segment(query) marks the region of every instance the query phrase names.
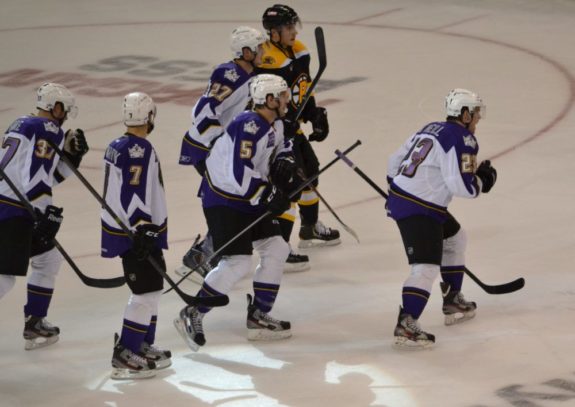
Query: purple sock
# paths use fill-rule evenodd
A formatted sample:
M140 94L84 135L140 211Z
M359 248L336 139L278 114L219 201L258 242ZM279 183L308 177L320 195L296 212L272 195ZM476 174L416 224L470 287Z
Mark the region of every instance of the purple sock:
M275 302L279 289L279 285L262 283L260 282L254 282L253 287L255 296L254 301L254 305L260 310L265 313L270 312Z
M53 295L54 289L37 286L29 284L27 286L27 303L24 307L25 316L31 315L42 318L46 317L49 305Z
M450 285L452 291L461 291L462 284L465 266L461 265L457 266L441 266L441 274L442 280Z
M136 353L140 351L141 345L145 338L149 327L148 326L139 324L130 320L124 319L123 324L121 335L120 343L126 348L130 349L132 352Z
M155 338L157 323L157 315L152 315L148 329L144 340L149 344L154 344L155 342Z
M403 311L406 313L411 315L414 319L418 319L422 313L428 301L430 293L422 289L417 288L413 287L403 287L402 295L403 305Z

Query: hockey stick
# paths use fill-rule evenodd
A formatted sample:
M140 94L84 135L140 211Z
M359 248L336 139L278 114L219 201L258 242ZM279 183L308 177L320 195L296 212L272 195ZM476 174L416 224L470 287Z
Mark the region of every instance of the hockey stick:
M468 269L464 268L465 273L488 294L505 294L517 291L523 288L525 284L524 278L519 278L510 282L498 285L489 285L484 283ZM336 154L351 168L381 195L386 199L388 198L388 194L386 193L347 157L345 156L338 150Z
M176 282L176 286L186 279L190 273L207 264L214 258L218 256L225 248L235 241L254 226L266 217L271 215L271 211L267 211L251 223L218 249L202 262L198 264L187 274L182 277ZM309 178L296 189L289 194L288 198L292 198L318 178L320 174L324 172L339 160L341 159L341 157L337 157L327 164L317 173L313 176ZM361 140L357 140L356 142L342 153L339 153L343 156L351 151L361 144ZM172 289L168 289L164 293L168 292Z
M335 218L344 229L356 239L359 244L360 242L359 237L355 231L350 227L344 223L334 210L327 202L319 192L315 186L311 185L311 188L316 194L321 201ZM303 174L303 170L299 169L298 174L305 182L306 180L305 174Z
M324 36L322 27L317 26L314 31L316 42L317 51L319 63L318 72L317 72L302 101L296 112L293 120L296 122L300 117L307 103L311 97L312 93L315 88L327 65L326 51L325 44Z
M197 297L186 294L176 286L174 282L165 271L151 255L148 255L147 260L154 268L168 283L182 299L187 305L201 305L211 307L223 306L228 304L229 300L228 296ZM123 223L113 210L72 163L53 141L47 140L48 143L60 157L100 204L110 215L128 237L133 241L135 236L129 228Z
M122 286L125 282L124 276L110 279L98 279L89 277L83 274L72 259L54 237L53 242L54 246L55 246L84 284L91 287L102 288L113 288ZM33 207L23 194L18 189L12 181L6 174L0 165L0 180L4 180L9 186L32 217L36 221L38 217Z

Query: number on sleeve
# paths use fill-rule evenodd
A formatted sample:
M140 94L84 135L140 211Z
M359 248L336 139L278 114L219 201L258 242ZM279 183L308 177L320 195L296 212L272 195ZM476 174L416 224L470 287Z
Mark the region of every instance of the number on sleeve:
M8 137L3 140L2 147L3 149L7 149L0 163L0 166L3 170L7 166L14 156L20 144L20 140L16 138L12 137ZM2 177L0 177L0 180L2 180Z
M251 159L252 155L252 145L253 145L252 141L244 140L241 142L240 149L240 158L245 159Z
M418 167L425 159L431 150L433 146L433 141L427 138L423 138L415 141L408 153L405 157L402 164L399 169L399 173L405 176L410 178L414 176Z
M208 92L208 96L214 98L220 102L221 102L226 98L232 93L232 89L229 87L216 82L212 83Z

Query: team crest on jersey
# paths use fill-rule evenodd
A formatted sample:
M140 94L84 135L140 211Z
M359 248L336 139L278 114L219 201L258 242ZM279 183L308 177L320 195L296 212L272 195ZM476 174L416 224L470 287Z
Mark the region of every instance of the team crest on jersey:
M59 131L59 127L54 123L50 121L46 121L48 122L44 122L44 127L47 132L58 133Z
M260 128L259 127L254 120L252 120L246 123L245 123L243 128L244 132L252 134L256 134Z
M464 136L463 139L465 146L468 146L472 148L476 148L477 144L476 140L475 139L472 135L467 135L469 136Z
M130 158L143 158L145 154L145 148L142 147L137 144L136 143L133 147L129 148L128 149L129 154Z
M295 80L291 88L292 101L297 107L301 104L307 92L309 85L309 76L306 74L302 74Z
M23 122L22 120L16 120L16 121L12 123L7 132L18 132L20 128L20 127Z
M239 76L235 69L228 69L230 70L226 70L224 74L224 78L225 78L232 82L236 82L239 78Z
M268 55L269 56L264 56L262 63L268 65L274 65L276 61L275 60L273 57Z

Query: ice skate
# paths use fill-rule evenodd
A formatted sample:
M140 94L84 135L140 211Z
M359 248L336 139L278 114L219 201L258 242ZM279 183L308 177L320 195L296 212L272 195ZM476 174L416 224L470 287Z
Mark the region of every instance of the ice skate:
M184 256L182 265L178 267L175 271L180 276L185 277L194 282L201 285L207 275L217 264L219 260L218 256L208 262L205 261L213 255L213 249L210 236L208 235L205 239L200 241L200 235L198 235L195 240L192 246Z
M198 312L196 307L185 306L180 312L178 317L174 320L175 327L192 351L198 351L200 346L204 346L206 342L204 334L202 321L205 314Z
M404 349L422 349L431 347L435 342L435 336L422 330L419 325L418 321L414 319L411 315L404 313L403 308L400 307L400 310L398 318L398 322L394 331L395 346Z
M463 295L460 291L452 291L449 284L442 282L440 284L443 297L443 305L442 309L445 316L444 322L446 326L457 324L466 321L475 317L475 311L477 307L475 302L466 301Z
M168 350L163 350L158 348L154 345L148 343L144 341L141 346L140 350L139 355L145 358L149 361L153 361L156 365L156 369L163 369L168 367L172 365L171 359L172 353Z
M310 269L309 258L307 255L303 255L290 251L289 255L284 266L284 273L302 272Z
M23 332L23 336L26 341L25 344L25 350L32 350L48 346L57 342L59 338L60 329L52 325L43 318L29 315L25 320L25 327Z
M114 347L112 361L113 370L112 371L111 378L115 380L125 380L149 378L155 376L156 372L156 364L142 356L135 353L121 345L117 334L114 335Z
M315 225L302 225L299 232L300 241L298 245L299 248L307 248L329 246L341 244L339 231L325 226L322 222L318 221Z
M291 337L291 326L290 322L278 320L256 308L251 295L247 293L248 305L247 325L248 331L248 340L276 340L285 339Z

